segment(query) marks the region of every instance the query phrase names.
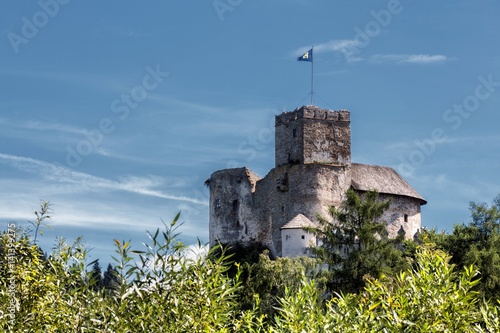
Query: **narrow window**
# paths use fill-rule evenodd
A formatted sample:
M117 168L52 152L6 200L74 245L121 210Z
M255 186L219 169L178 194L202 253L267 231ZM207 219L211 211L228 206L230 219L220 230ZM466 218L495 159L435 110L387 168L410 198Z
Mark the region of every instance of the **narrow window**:
M220 208L221 204L220 203L220 199L216 199L215 202L215 208Z
M237 211L238 209L238 200L236 200L238 199L234 200L233 199L232 208L233 211Z
M296 138L297 136L297 129L293 129L293 137Z
M305 235L303 235L302 234L301 239L305 239Z
M406 214L404 214L404 222L408 222L408 215Z
M285 207L283 205L281 208L282 213L283 212L285 211Z

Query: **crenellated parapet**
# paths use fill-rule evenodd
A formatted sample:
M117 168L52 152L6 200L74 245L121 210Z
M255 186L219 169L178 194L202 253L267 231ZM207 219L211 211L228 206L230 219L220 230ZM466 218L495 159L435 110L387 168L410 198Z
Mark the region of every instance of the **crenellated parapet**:
M337 121L350 122L350 112L347 110L341 110L335 111L324 109L319 108L314 106L303 106L290 112L285 112L281 114L276 116L275 125L277 126L282 125L286 125L291 122L300 119L313 119L318 120Z

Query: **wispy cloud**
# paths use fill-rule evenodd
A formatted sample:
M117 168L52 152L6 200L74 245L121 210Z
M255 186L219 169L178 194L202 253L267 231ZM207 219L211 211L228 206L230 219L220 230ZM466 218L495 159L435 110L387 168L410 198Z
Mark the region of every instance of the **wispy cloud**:
M500 135L474 136L456 136L446 135L438 141L434 142L438 145L461 146L477 146L488 145L492 146L496 145L500 145ZM383 145L385 150L394 152L395 151L402 153L414 149L418 148L415 141L407 141L393 142ZM429 138L425 139L417 140L418 141L430 140Z
M442 63L450 60L447 56L443 55L417 54L378 54L370 57L369 60L374 63L385 63L408 64L431 64Z
M164 184L164 179L156 176L142 177L128 176L122 177L118 180L113 180L95 176L86 173L74 171L59 165L54 164L26 157L4 154L0 153L0 163L6 163L19 170L31 173L38 174L47 180L71 185L75 186L77 190L98 191L123 191L136 194L178 201L182 201L205 206L209 204L204 200L196 199L188 196L176 195L165 193L156 188Z
M101 92L116 93L124 92L130 90L130 86L127 85L127 81L133 83L130 78L124 76L106 75L100 73L84 72L45 71L39 71L22 69L4 69L0 68L0 75L16 78L39 80L45 84L47 81L60 84L69 85L76 85L84 87L86 89L93 90Z
M315 54L326 53L338 53L343 55L348 63L367 61L374 64L390 63L403 64L434 64L446 62L452 59L444 55L438 54L379 54L366 57L359 57L356 52L352 52L352 49L360 48L360 41L355 39L342 39L340 40L332 40L324 43L314 44L313 46ZM311 48L311 46L303 46L293 51L290 55L298 56Z
M313 46L315 54L319 53L336 52L342 52L349 48L356 47L359 43L359 41L348 39L341 40L332 40L324 43L314 44ZM311 48L311 46L304 46L292 51L291 55L298 56Z
M0 123L7 126L18 129L32 130L43 131L54 131L66 133L77 134L86 134L88 131L82 128L80 128L70 125L58 123L54 123L35 120L21 121L14 121L7 119L0 119Z

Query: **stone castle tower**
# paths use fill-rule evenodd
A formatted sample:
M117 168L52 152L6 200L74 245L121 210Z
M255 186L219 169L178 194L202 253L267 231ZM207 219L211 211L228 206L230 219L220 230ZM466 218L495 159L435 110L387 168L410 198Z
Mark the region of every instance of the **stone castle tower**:
M286 112L276 116L275 125L275 167L262 179L246 167L220 170L213 173L209 179L210 193L210 208L209 231L210 244L222 243L226 244L259 242L268 247L274 256L295 256L307 254L307 249L316 241L313 235L307 233L301 228L316 224L316 215L328 216L328 207L333 205L338 207L344 199L347 189L352 188L360 192L375 190L379 192L382 199L392 198L391 206L382 218L388 222L388 232L392 237L404 231L407 238L412 238L421 226L420 207L427 202L391 168L361 164L351 163L351 155L350 114L348 110L333 111L321 109L314 106L304 106L291 112Z

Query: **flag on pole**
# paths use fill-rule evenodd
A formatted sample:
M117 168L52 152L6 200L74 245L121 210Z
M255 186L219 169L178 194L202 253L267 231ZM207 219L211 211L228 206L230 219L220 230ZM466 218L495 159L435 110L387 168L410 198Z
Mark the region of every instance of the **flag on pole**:
M313 49L311 48L310 50L305 53L301 56L297 58L298 61L302 61L313 62Z

